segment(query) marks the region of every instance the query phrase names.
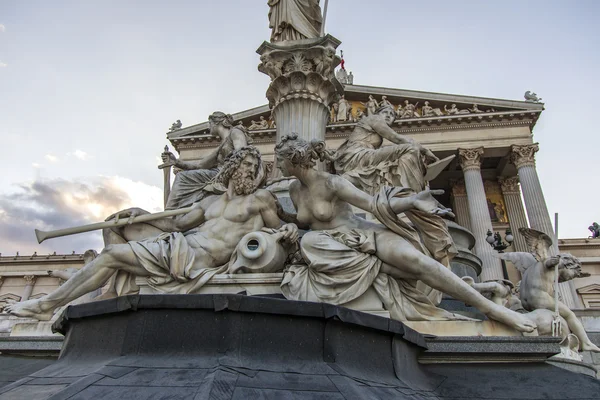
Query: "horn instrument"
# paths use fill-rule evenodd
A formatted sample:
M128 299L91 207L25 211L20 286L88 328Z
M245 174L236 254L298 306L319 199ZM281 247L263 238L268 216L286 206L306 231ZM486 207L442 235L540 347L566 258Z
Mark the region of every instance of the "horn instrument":
M188 207L175 210L171 210L149 214L140 215L133 218L127 218L111 220L102 222L49 231L42 231L35 228L35 234L39 244L48 239L65 236L92 231L107 228L120 227L128 224L141 223L188 213L193 209L193 206Z

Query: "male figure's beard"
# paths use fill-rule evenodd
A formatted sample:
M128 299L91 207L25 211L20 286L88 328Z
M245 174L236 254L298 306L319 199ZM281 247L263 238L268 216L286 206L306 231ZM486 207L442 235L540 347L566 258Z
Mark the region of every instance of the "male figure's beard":
M233 184L233 188L236 195L247 195L252 194L255 190L254 175L250 172L246 172L238 170L232 174L231 178L230 178Z

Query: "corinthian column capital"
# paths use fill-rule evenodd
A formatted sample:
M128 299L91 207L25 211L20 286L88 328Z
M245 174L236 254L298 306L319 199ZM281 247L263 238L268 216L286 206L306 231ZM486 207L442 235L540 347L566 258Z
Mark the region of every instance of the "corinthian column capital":
M27 275L23 277L25 279L26 283L26 285L32 285L34 284L36 280L36 276L32 275Z
M512 163L516 165L517 169L518 169L524 166L535 166L535 154L539 149L539 144L537 143L526 145L512 145L511 150L510 159Z
M458 149L459 153L459 160L461 167L464 171L475 169L479 170L481 166L481 157L484 153L484 147L478 147L480 148L464 149Z
M503 194L505 194L520 193L519 180L518 176L514 176L512 177L502 177L498 178L501 188Z

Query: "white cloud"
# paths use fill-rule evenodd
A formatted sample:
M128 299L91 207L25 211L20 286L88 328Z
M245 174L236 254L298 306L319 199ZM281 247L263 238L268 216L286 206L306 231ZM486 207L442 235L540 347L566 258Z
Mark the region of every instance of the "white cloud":
M53 163L55 163L59 161L58 157L55 156L51 154L46 154L45 157L47 160Z
M84 161L88 159L89 155L85 152L81 150L77 149L73 154L75 157L81 160L85 160Z
M0 67L6 67L8 64L1 62L0 63Z
M36 168L40 168L41 166L40 164L36 163L32 163L32 167Z
M52 230L102 221L109 215L117 211L134 206L142 208L150 212L162 211L162 192L159 188L118 176L108 177L99 177L85 177L74 180L54 179L41 179L25 184L20 184L17 193L0 193L0 241L3 253L13 253L20 250L22 254L30 254L37 250L39 254L56 252L64 254L74 251L81 253L90 248L98 250L102 249L102 239L100 231L97 231L50 240L38 245L33 232L34 228L45 230Z
M5 32L6 30L6 29L5 25L1 24L0 25L0 32Z

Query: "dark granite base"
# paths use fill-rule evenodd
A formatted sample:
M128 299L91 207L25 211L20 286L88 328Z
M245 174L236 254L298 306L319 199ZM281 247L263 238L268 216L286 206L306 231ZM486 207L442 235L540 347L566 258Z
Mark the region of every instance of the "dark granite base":
M54 327L67 336L58 362L0 389L0 399L343 399L557 399L599 398L600 380L556 368L543 362L467 364L419 364L418 359L426 350L426 338L399 322L329 305L236 295L129 296L112 300L69 307ZM524 343L536 339L522 338Z

